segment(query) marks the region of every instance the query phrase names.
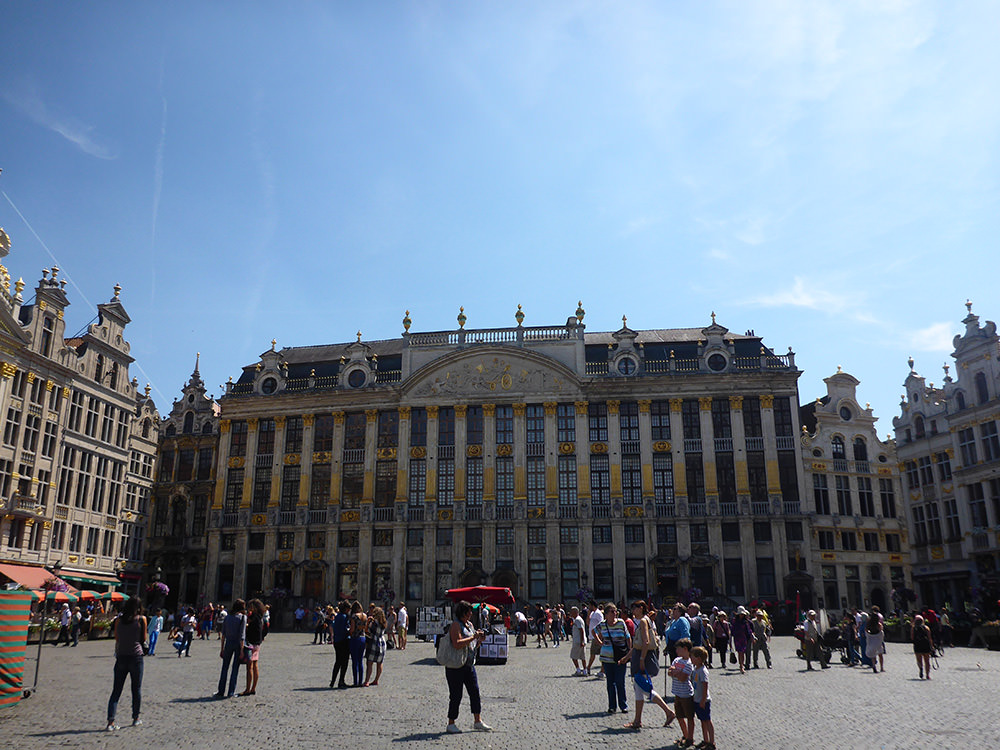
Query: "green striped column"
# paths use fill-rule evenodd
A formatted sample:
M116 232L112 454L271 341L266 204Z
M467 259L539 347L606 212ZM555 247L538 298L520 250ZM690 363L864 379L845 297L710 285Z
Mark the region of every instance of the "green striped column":
M26 654L27 635L32 597L30 592L0 590L0 708L14 705L20 700L22 693Z

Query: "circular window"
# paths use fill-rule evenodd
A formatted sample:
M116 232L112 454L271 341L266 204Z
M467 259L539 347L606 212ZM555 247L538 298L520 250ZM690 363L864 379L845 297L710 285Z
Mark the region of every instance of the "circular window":
M853 416L851 409L845 406L840 408L839 413L841 418L845 421L850 421Z
M822 450L820 449L814 449L812 453L813 457L821 457L822 455Z
M355 369L348 374L348 385L353 388L358 388L363 386L367 379L366 373L363 370Z
M187 399L189 404L194 402L194 396L193 394L189 394L188 399Z
M637 362L631 357L624 357L618 361L617 366L618 371L623 375L631 375L637 370Z
M709 369L715 372L720 372L726 369L728 363L726 357L719 353L714 353L708 357L707 362Z
M276 379L272 377L268 377L263 380L261 384L261 389L264 394L273 394L277 389L277 383Z
M879 455L877 460L881 463L886 463L888 458L884 455Z

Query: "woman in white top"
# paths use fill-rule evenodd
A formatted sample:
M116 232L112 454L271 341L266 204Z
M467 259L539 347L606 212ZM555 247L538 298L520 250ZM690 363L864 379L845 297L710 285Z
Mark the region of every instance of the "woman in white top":
M866 624L866 656L871 660L873 672L884 671L884 627L883 620L878 607L874 606Z

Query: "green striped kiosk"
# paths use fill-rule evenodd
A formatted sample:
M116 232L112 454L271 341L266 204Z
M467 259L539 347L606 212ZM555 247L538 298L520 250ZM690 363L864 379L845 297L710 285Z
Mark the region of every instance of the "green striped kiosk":
M24 672L25 668L27 635L32 595L30 591L12 591L0 590L0 709L15 705L22 698Z

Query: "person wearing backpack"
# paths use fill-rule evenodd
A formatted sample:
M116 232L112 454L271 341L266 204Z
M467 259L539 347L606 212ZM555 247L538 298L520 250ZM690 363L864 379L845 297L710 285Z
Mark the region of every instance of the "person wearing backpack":
M481 700L477 676L474 664L474 652L486 637L485 631L475 629L471 622L473 611L472 605L466 601L461 601L454 606L454 620L447 632L438 640L437 661L444 666L449 690L449 700L447 733L459 733L463 731L456 725L464 687L469 695L471 711L474 717L474 730L487 732L492 731L492 727L483 722L481 716Z

